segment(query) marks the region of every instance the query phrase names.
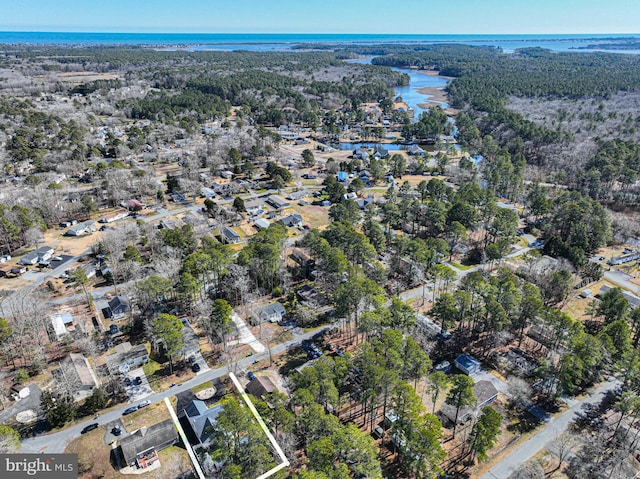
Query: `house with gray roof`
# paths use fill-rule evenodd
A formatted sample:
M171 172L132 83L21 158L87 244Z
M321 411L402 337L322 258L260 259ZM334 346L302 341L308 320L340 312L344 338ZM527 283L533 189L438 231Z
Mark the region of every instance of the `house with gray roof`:
M266 202L276 209L281 209L289 207L291 203L283 198L277 195L271 195L267 197Z
M257 310L253 313L258 323L263 322L278 322L282 320L286 314L286 311L283 305L279 302L275 302Z
M224 242L230 244L237 244L241 242L241 238L239 234L229 227L223 227L221 231L221 237Z
M129 435L124 437L120 441L120 449L122 457L126 466L144 469L155 463L158 459L158 452L178 442L179 438L177 431L173 423L172 419L168 419L148 427L143 427Z
M184 417L188 423L194 436L199 442L199 444L205 444L209 436L209 428L215 424L217 417L223 410L223 406L219 404L209 408L204 401L193 399L182 412Z
M112 374L119 374L128 372L130 370L141 366L149 361L149 354L145 344L140 344L133 347L130 342L124 342L115 346L116 352L107 356L106 359L106 363L108 368Z
M96 221L92 220L88 220L77 224L68 229L65 233L66 236L80 236L92 233L95 229L96 225Z

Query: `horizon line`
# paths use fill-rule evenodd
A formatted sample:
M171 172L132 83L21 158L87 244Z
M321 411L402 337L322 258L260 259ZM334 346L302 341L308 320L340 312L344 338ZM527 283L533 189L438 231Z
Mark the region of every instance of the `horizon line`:
M391 33L387 32L214 32L200 31L196 32L190 31L123 31L101 30L88 31L72 30L4 30L0 29L0 33L67 33L90 34L162 34L169 35L173 34L180 35L384 35L407 36L459 35L488 35L499 36L558 35L610 35L615 36L634 35L640 35L640 32L625 32L621 33L611 32L561 32L545 33L541 32L529 33L495 33L485 32L481 33L477 32L471 33L404 33L395 32Z

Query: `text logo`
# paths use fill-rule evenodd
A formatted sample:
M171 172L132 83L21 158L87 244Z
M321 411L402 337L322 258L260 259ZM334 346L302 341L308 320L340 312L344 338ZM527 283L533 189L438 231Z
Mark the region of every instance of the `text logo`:
M77 454L0 454L0 478L5 479L77 479Z

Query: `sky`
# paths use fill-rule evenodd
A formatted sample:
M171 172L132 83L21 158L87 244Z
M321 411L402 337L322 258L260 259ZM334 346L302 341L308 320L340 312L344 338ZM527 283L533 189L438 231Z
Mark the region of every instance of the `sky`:
M205 33L373 33L434 34L528 34L573 33L638 33L640 29L640 1L636 0L337 0L44 0L0 0L0 31L116 32Z

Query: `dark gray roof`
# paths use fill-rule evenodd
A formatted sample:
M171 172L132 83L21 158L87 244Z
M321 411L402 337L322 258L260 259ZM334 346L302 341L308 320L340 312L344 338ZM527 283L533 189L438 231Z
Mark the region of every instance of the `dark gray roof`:
M228 227L224 227L222 231L222 233L226 238L238 240L240 239L240 235L232 229Z
M178 441L178 434L171 419L167 419L148 428L142 428L130 435L125 437L120 441L120 445L123 456L127 464L132 464L135 460L137 455L152 448L162 449Z
M210 408L209 409L203 401L195 399L189 404L188 404L184 411L190 425L194 433L200 442L204 442L207 438L209 434L207 430L210 427L216 422L217 417L223 409L221 403Z
M297 214L293 214L279 220L286 226L289 227L297 225L302 223L302 217Z
M122 314L128 312L129 308L125 300L121 296L117 296L109 302L109 307L112 314Z

